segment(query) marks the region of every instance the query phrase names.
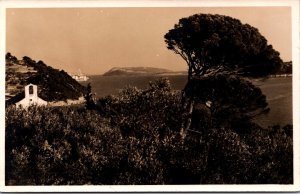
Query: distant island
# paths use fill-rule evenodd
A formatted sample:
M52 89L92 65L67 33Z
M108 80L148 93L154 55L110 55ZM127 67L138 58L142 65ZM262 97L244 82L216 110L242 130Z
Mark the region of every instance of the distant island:
M103 76L132 76L153 75L151 76L158 75L158 76L165 75L185 75L188 73L185 71L172 71L167 69L150 67L115 67L111 69L103 74Z

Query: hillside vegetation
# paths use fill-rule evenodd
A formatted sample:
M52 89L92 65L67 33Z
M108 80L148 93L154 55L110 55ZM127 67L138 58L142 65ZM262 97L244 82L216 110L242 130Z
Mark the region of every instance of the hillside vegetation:
M292 74L292 68L293 64L292 66L292 61L287 61L289 62L284 62L280 70L277 74Z
M6 58L6 94L11 97L7 102L9 104L14 103L24 98L24 86L30 83L38 85L38 95L43 99L47 101L65 101L68 99L77 99L82 96L86 91L85 87L80 84L70 76L66 72L62 70L58 70L46 65L43 61L36 61L26 56L21 60L19 60L15 57L9 53L7 53Z
M131 184L293 184L293 155L292 126L275 126L264 129L252 123L232 126L214 122L219 118L220 114L207 114L206 108L202 110L199 126L207 125L204 129L196 125L189 131L184 139L180 130L182 122L188 117L181 105L181 94L172 90L168 80L159 80L151 83L144 91L133 87L125 88L119 95L106 97L99 100L94 110L90 110L83 107L30 107L27 111L10 107L6 109L6 185L76 185L91 184L96 185ZM208 115L212 122L208 125Z

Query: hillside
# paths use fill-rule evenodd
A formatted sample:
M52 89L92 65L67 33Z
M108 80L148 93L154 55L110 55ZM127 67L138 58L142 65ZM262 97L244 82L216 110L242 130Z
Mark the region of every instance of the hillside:
M30 83L38 85L38 95L43 99L47 101L65 101L68 99L77 99L85 93L85 87L80 84L70 76L66 72L62 70L58 70L44 64L44 62L40 61L37 62L30 58L26 56L21 60L19 60L15 57L8 53L6 55L6 99L8 104L14 103L24 98L24 86Z
M147 67L114 67L102 75L105 76L129 76L148 75L162 75L177 74L181 74L184 72L174 72L170 70L161 68Z

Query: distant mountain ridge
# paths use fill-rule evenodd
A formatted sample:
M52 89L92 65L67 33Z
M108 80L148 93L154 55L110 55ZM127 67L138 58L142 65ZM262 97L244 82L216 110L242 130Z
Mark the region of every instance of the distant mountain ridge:
M26 56L21 60L19 60L14 56L7 52L6 57L6 83L5 81L6 88L7 104L12 104L17 102L25 97L24 91L24 87L28 84L32 83L38 86L38 96L47 101L62 101L73 100L77 99L85 94L86 88L80 84L69 75L65 71L56 69L46 65L43 61L36 61Z
M161 75L182 74L187 73L183 71L181 72L176 72L166 69L162 68L146 67L113 67L113 68L103 74L103 76L129 76L148 75Z

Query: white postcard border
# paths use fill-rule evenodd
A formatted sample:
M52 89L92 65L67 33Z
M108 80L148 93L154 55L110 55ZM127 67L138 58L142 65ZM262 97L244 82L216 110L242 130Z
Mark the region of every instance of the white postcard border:
M247 0L242 1L236 0L202 0L186 1L182 0L146 1L131 1L124 0L122 1L109 1L105 0L101 1L74 1L70 0L58 1L16 1L2 0L0 3L0 44L1 81L0 87L3 92L0 98L1 103L0 140L0 182L1 192L65 192L124 192L142 192L146 191L156 192L167 191L172 192L183 191L188 192L213 191L217 192L236 191L250 191L254 192L261 191L300 191L300 181L299 177L300 173L299 152L300 144L299 140L300 136L300 104L299 100L300 92L299 49L299 1L295 0ZM292 7L292 55L293 65L293 117L294 147L294 185L171 185L146 185L124 186L111 185L109 186L90 186L86 185L82 186L5 186L4 172L5 172L4 158L5 138L5 97L4 93L5 89L5 41L6 43L5 34L6 8L56 8L105 7L199 7L241 7L245 6L249 7L272 6L288 6Z

